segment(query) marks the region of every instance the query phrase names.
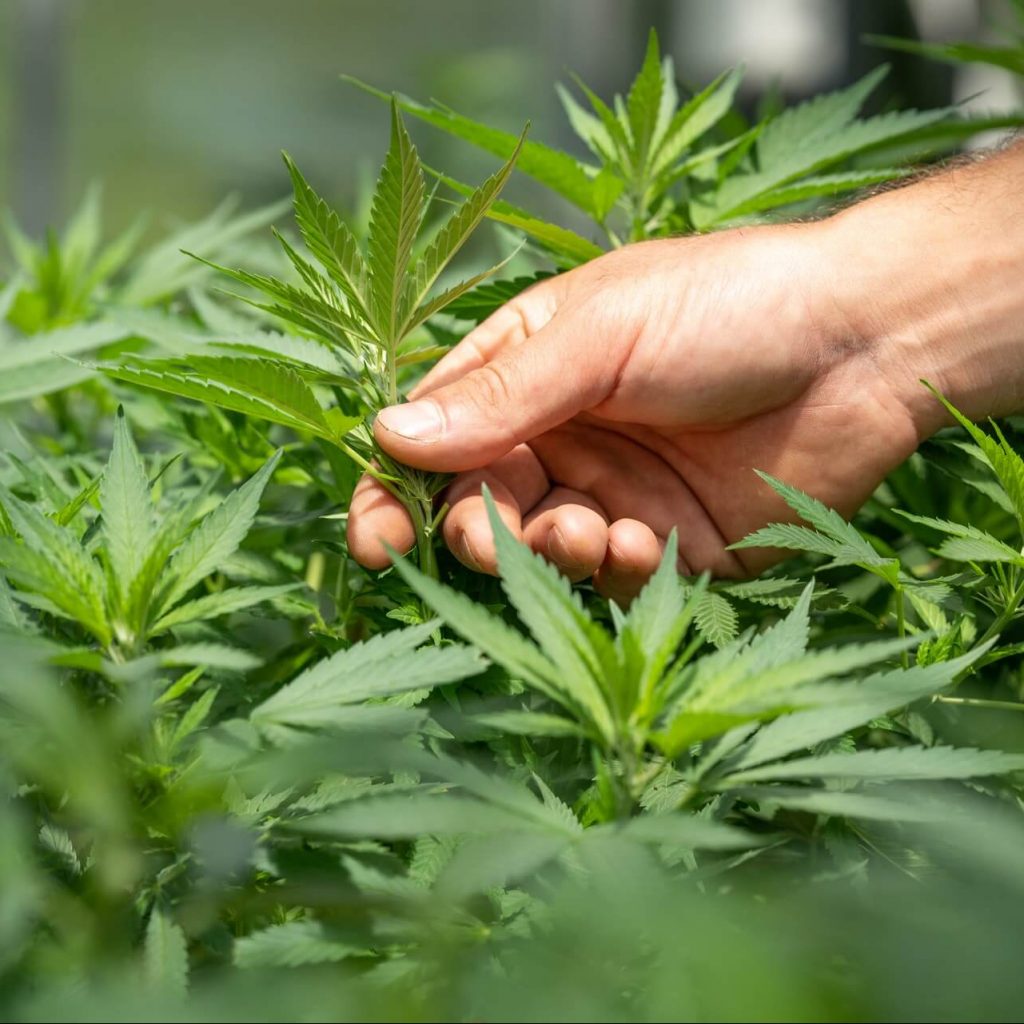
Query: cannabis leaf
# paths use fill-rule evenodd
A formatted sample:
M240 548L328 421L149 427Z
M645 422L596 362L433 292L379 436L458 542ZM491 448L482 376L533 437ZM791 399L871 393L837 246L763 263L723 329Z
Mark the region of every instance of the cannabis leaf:
M295 285L268 274L232 269L201 260L261 297L240 296L246 301L288 324L291 330L335 353L332 366L305 355L295 361L262 357L259 339L248 342L253 357L241 354L246 341L241 338L232 356L183 351L175 360L132 359L102 366L107 374L121 381L208 403L289 427L333 444L374 475L405 504L413 520L422 565L434 574L433 537L437 523L432 501L447 480L443 475L426 473L397 464L378 447L362 416L351 416L339 406L324 408L302 372L311 364L326 372L328 381L353 390L368 418L399 399L399 367L436 354L436 348L415 345L416 329L489 276L502 264L435 292L441 276L495 202L526 142L514 139L505 164L455 208L421 252L417 252L429 204L420 159L402 121L397 100L392 100L390 144L371 201L369 235L364 251L354 233L313 188L286 154L285 161L293 186L296 223L312 260L306 258L280 233L275 236L302 284Z
M188 962L185 936L180 926L162 912L158 907L154 907L150 914L146 930L145 949L145 970L147 979L155 988L180 996L184 995L188 986Z
M234 554L252 527L263 491L280 458L275 454L254 476L210 511L201 507L207 496L202 490L190 501L180 502L157 526L152 488L122 408L116 418L112 451L100 481L84 491L99 495L98 531L81 532L69 515L65 523L0 487L0 503L12 534L0 537L0 568L16 589L7 593L20 603L77 622L117 662L143 657L146 642L190 622L245 609L294 589L294 585L229 588L185 602L195 585L220 570L225 559ZM203 663L240 671L257 663L244 652L205 643L197 654L184 644L147 657L163 665ZM102 670L117 674L117 667Z
M340 724L350 728L359 728L361 717L371 724L376 706L364 707L366 701L455 682L478 673L486 667L486 662L472 649L455 645L436 647L421 646L436 629L436 621L379 636L340 651L304 672L255 708L249 718L257 727L321 729ZM360 710L369 713L360 717Z

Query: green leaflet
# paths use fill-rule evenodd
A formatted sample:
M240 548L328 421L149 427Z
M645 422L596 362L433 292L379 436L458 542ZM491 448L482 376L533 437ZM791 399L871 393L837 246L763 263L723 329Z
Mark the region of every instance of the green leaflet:
M535 241L557 261L572 266L586 262L603 254L604 250L586 238L569 229L542 219L504 200L496 200L486 214L489 219L521 231ZM472 194L472 188L449 176L435 171L430 171L437 179L460 194L468 196ZM498 287L504 282L495 282Z
M184 745L188 739L201 729L208 719L219 691L217 687L212 687L201 694L186 710L178 721L167 747L172 755Z
M969 420L930 385L924 383L975 441L1006 494L1013 508L1022 531L1024 531L1024 461L1010 446L996 424L992 423L997 437L991 437Z
M207 642L201 643L183 644L163 650L156 655L146 656L163 667L183 667L200 666L240 672L252 669L261 664L261 659L248 651L226 645Z
M526 831L515 831L492 835L480 835L465 839L456 846L450 860L441 871L436 884L436 892L439 899L459 902L474 894L487 892L525 878L535 878L538 871L571 848L573 836Z
M515 250L499 263L453 285L422 304L411 316L406 329L412 331L438 313L444 311L450 304L506 266L519 252ZM399 356L398 361L400 365L403 357Z
M293 822L292 826L308 836L355 837L370 836L395 839L414 837L423 833L446 834L499 832L523 826L523 820L507 810L461 794L418 794L370 797L346 803L327 811Z
M699 139L716 125L731 109L735 94L742 80L742 70L731 70L721 75L676 111L666 128L664 137L654 154L653 171L656 175L674 175L673 167L678 159Z
M461 248L489 211L508 179L525 142L525 132L504 165L469 196L451 215L430 243L417 263L413 305L418 306L425 301L442 271ZM437 309L443 308L455 299L454 295L449 300L438 302Z
M695 663L681 674L677 688L679 696L668 712L662 730L654 736L655 743L669 756L677 755L690 744L723 733L745 722L774 718L792 710L842 702L842 697L821 682L838 678L892 656L906 649L912 641L897 639L870 644L806 651L811 590L809 586L797 606L778 624L751 639L743 637ZM936 690L950 678L946 675L940 683L929 678L928 685ZM862 696L878 698L879 694L853 690ZM884 700L901 703L888 694Z
M370 307L378 337L390 348L396 345L401 332L401 323L414 300L409 293L406 275L412 254L412 247L419 230L424 212L424 180L417 153L398 115L396 102L392 101L391 145L380 173L370 212L370 237L367 254Z
M626 97L626 109L630 133L632 163L634 168L646 168L658 128L665 86L656 33L652 30L649 35L647 49L643 63Z
M26 588L38 592L71 617L76 619L103 643L109 643L111 636L104 609L107 587L99 568L74 536L34 508L0 487L0 500L14 528L24 540L21 545L9 538L0 538L0 565L5 567L9 578L25 580Z
M465 595L420 573L403 558L395 558L395 569L414 591L461 636L473 644L490 658L500 664L515 677L519 677L552 699L560 702L571 699L563 689L555 666L532 644L518 632Z
M253 710L250 717L256 725L270 724L306 728L329 727L340 707L360 704L366 700L454 682L483 671L487 663L472 649L459 646L420 647L436 629L436 621L378 636L337 653L308 669Z
M271 223L287 209L288 201L282 200L242 214L235 214L236 200L226 200L206 218L175 231L143 255L132 267L126 280L116 293L117 304L124 307L145 306L172 295L208 276L209 269L188 256L188 252L201 251L209 258L215 258L241 239Z
M32 630L28 620L18 605L13 592L5 578L0 573L0 628L9 628L24 634L30 634Z
M954 660L876 674L861 682L846 684L841 701L830 706L791 713L761 727L730 759L729 768L743 770L813 747L817 744L864 725L896 708L911 704L948 686L957 675L979 659L985 651L981 648Z
M846 89L818 97L783 112L765 124L754 144L756 160L725 179L718 188L697 198L691 205L690 214L695 227L699 230L765 206L761 197L835 164L855 154L914 133L946 119L953 112L949 109L895 112L861 120L856 119L857 111L888 71L882 66Z
M837 197L847 192L893 181L908 176L911 172L900 168L888 167L813 176L763 192L736 206L730 213L730 218L737 218L822 197Z
M706 591L698 601L694 619L697 629L706 640L715 647L723 647L736 637L738 629L738 620L735 608L721 595L712 591Z
M159 907L154 907L150 914L145 936L144 959L146 979L154 989L183 997L188 987L188 960L185 936L180 926L162 912Z
M716 584L716 590L728 597L747 601L761 605L786 609L791 608L797 603L806 587L806 581L785 577L762 577L751 580ZM813 597L816 601L832 593L829 589L816 580Z
M297 920L275 925L236 939L233 948L233 963L241 969L260 969L298 967L312 964L333 963L354 956L366 955L370 951L334 935L327 925L314 920Z
M338 215L308 184L288 155L284 153L284 160L292 180L294 195L294 209L297 222L307 246L355 309L356 315L366 319L369 314L364 301L367 272L363 255L355 235Z
M551 274L543 273L496 281L479 285L451 302L446 309L447 314L460 319L480 323L503 305L532 285L548 278Z
M116 420L112 451L99 487L99 496L103 511L102 528L118 605L122 606L143 564L154 535L152 503L147 475L129 430L123 408L119 408Z
M277 452L252 478L231 494L192 530L175 552L159 581L160 597L157 610L162 613L172 607L197 583L220 566L223 560L236 550L253 524L263 491L281 457Z
M1024 561L1021 554L991 538L951 538L942 542L936 552L941 556L955 561L1004 562L1019 565Z
M916 794L912 796L905 791L895 796L889 795L885 790L868 792L780 786L766 787L747 787L737 790L737 796L763 806L773 806L818 815L907 823L940 821L950 812L941 800L926 801Z
M115 323L97 323L60 328L4 343L0 334L0 405L60 391L79 383L92 375L92 369L71 361L71 357L100 351L125 340L128 332Z
M932 59L956 64L965 63L983 63L1024 76L1024 49L1019 46L984 45L977 43L930 43L884 35L871 34L864 37L866 42L896 50L900 50Z
M155 636L189 622L202 621L222 615L248 609L298 589L303 584L283 584L270 586L235 587L209 594L176 606L159 618L152 626L149 636Z
M96 323L60 328L0 346L0 370L6 376L23 368L44 363L50 367L59 366L61 358L74 356L100 348L124 338L128 332L122 327L113 323Z
M653 694L703 601L706 580L700 580L689 595L682 586L676 566L677 537L674 530L669 536L661 563L646 585L630 606L620 629L620 636L624 642L628 636L636 643L643 656L643 666L638 684L639 694L646 698Z
M757 144L758 154L766 165L777 165L793 157L794 149L800 156L802 151L814 148L822 142L853 123L860 108L887 75L889 68L884 65L874 69L847 88L820 95L796 106L784 110L776 117L770 120Z
M480 714L473 716L473 723L511 734L530 736L569 737L585 738L586 732L570 719L537 711L524 711L507 710Z
M590 179L583 165L568 154L533 141L528 141L523 146L518 165L521 171L539 181L585 211L590 209L592 191ZM472 143L503 159L508 159L515 150L518 143L516 136L479 124L448 109L424 106L402 95L394 99L402 111ZM375 89L350 76L341 76L347 81L383 99L393 99L390 95Z
M244 295L233 296L258 309L291 323L303 333L333 348L349 347L362 343L377 345L381 343L369 318L361 320L352 315L347 303L339 300L327 278L312 264L301 256L282 235L274 233L279 243L306 287L299 287L272 276L223 267L211 262L195 258L267 298L262 299Z
M233 357L195 357L187 366L178 361L143 361L103 366L103 372L115 379L175 395L209 403L323 437L334 442L359 422L356 418L331 417L330 422L309 387L296 372L282 362Z
M759 844L755 835L707 819L679 813L642 814L619 826L604 826L592 829L587 833L588 841L611 836L661 846L680 846L689 849L728 850L746 849Z
M612 722L601 683L614 668L614 653L606 633L591 621L569 583L554 567L513 538L497 513L488 491L484 493L494 537L503 589L519 616L556 667L563 681L563 687L571 692L574 700L585 709L600 732L610 736Z
M849 753L834 753L802 758L749 769L732 774L722 780L722 785L737 786L760 781L815 778L855 781L956 779L999 774L1024 770L1024 755L1007 753L1003 751L945 747L906 747L878 750L860 750Z

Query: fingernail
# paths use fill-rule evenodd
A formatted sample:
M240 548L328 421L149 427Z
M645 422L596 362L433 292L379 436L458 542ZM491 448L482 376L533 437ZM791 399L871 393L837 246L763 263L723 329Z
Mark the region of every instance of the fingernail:
M389 407L378 413L377 422L386 430L412 440L430 442L438 440L443 433L444 425L439 408L434 402L418 401Z

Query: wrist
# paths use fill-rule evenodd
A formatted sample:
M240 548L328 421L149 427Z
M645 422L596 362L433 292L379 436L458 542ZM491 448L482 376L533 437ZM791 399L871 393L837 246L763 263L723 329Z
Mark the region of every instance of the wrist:
M821 223L838 329L845 334L844 342L864 347L912 419L921 441L948 422L947 413L919 381L924 378L971 418L1006 414L1024 407L1024 147L1017 147L969 166L957 168L861 203Z

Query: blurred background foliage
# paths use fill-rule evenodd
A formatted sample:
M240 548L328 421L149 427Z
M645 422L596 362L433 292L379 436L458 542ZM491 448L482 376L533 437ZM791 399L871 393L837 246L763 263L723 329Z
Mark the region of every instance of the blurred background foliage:
M635 70L650 26L655 26L684 83L704 84L729 65L746 64L741 100L750 109L767 90L793 101L849 83L884 60L894 65L885 94L893 106L926 107L967 100L967 109L987 113L1012 108L1017 98L1011 76L977 65L951 67L865 43L866 33L923 38L927 41L999 39L999 25L1008 20L1008 0L641 0L522 0L515 4L482 4L477 0L299 0L285 5L273 0L177 0L172 4L135 3L128 0L3 0L0 4L0 196L32 236L64 221L91 182L102 181L109 229L125 228L143 209L153 212L153 231L171 219L201 217L228 193L239 192L247 207L277 199L286 190L276 150L286 148L333 200L351 207L363 193L375 156L386 143L386 124L375 101L337 79L342 72L419 98L433 97L476 119L517 132L530 118L534 136L558 145L575 146L551 84L575 71L601 95L623 90ZM417 133L426 162L447 167L454 147L466 180L489 169L489 158L438 133ZM542 216L546 195L529 193Z

